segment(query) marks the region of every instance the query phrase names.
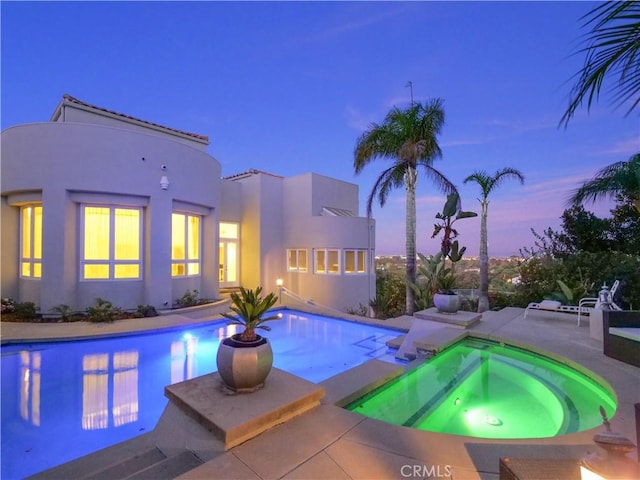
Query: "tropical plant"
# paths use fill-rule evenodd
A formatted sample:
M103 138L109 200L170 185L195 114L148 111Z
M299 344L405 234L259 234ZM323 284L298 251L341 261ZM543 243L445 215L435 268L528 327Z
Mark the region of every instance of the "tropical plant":
M386 116L382 124L373 124L357 140L354 155L354 173L359 174L368 163L377 158L391 160L393 164L379 175L367 200L367 215L371 216L373 200L377 197L380 206L384 206L390 191L403 185L406 192L405 244L406 248L406 312L411 315L415 310L415 295L411 285L416 283L416 189L419 166L442 192L453 192L457 189L445 176L432 166L433 161L442 155L437 139L444 123L444 112L441 99L435 99L424 104L416 103L405 109L394 107Z
M114 307L111 302L98 297L95 300L95 306L87 308L87 319L91 322L112 322L122 315L122 311L119 307Z
M16 303L14 299L9 297L6 297L1 299L1 306L0 313L4 314L13 313L15 310L15 305Z
M518 179L522 185L524 182L524 177L521 172L513 168L504 168L491 175L484 171L476 171L464 179L464 183L473 182L477 183L480 187L481 191L481 198L478 199L480 203L481 207L480 249L479 253L480 261L479 293L478 308L478 312L483 312L489 309L489 298L488 294L489 278L489 264L487 223L488 209L489 202L488 198L492 191L500 185L504 180L511 179Z
M376 269L376 294L375 298L371 299L369 304L374 311L376 318L381 319L391 318L400 316L405 310L405 285L404 276L396 272Z
M50 311L60 316L61 320L65 322L69 321L70 317L74 315L74 311L69 305L65 304L59 304L53 307L52 307Z
M131 315L135 318L140 318L153 317L158 316L158 313L154 306L146 304L138 305L136 311Z
M15 303L14 308L13 314L16 319L25 320L35 320L37 313L37 309L35 303L27 301L28 302L19 302Z
M262 298L262 287L258 286L255 291L251 289L246 289L240 286L240 295L235 292L230 293L232 304L230 308L236 315L225 313L221 315L231 320L230 324L244 326L244 331L240 333L240 341L252 342L257 339L256 329L270 330L269 326L264 324L266 322L279 319L281 315L273 315L265 317L266 312L277 302L278 297L271 293Z
M630 199L635 205L638 212L640 212L640 153L636 153L627 161L616 162L601 169L591 180L586 182L580 187L573 191L569 199L569 204L578 205L586 201L595 201L604 197L614 198L619 195Z
M612 84L610 89L614 95L613 100L618 106L629 104L627 114L631 113L640 103L640 66L639 62L640 46L640 2L634 1L615 2L601 2L582 17L584 21L583 27L592 28L586 38L586 45L577 52L587 54L582 69L574 76L578 79L571 92L569 105L562 117L560 123L566 126L579 106L586 100L588 111L594 101L598 100L602 86L606 84L605 80L612 81L611 76L619 76L617 82Z
M467 218L476 217L478 213L461 210L461 205L460 198L458 193L452 193L448 195L442 211L436 214L436 218L438 222L434 224L434 230L431 239L442 233L441 247L442 271L438 278L441 285L437 287L443 293L447 293L451 292L455 285L456 278L455 273L455 264L462 259L467 247L460 247L457 238L459 233L454 227L454 223L460 219ZM450 262L450 266L447 270L446 263L447 258Z
M196 289L191 290L187 289L181 298L176 299L176 304L180 307L184 308L198 305L200 304L199 295L199 291Z

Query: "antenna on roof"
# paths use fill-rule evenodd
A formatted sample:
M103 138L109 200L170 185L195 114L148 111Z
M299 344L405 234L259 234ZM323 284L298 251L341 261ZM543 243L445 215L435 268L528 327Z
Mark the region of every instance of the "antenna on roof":
M411 104L412 106L414 105L413 90L413 86L412 81L408 81L408 82L406 86L407 87L411 88L410 89Z

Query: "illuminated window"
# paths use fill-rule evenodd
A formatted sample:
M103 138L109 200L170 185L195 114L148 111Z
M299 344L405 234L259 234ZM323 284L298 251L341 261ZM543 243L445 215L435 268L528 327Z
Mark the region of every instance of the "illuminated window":
M288 249L287 251L288 271L297 272L307 272L307 249Z
M41 278L42 271L42 206L30 205L21 208L21 265L20 269L22 277Z
M172 213L172 276L194 276L200 274L200 217L198 216L181 213Z
M335 249L315 249L315 272L325 274L339 274L340 272L339 250Z
M344 250L344 272L347 274L366 274L366 250L361 250Z
M128 208L109 206L83 206L83 245L81 277L86 280L101 279L139 279L141 274L141 210L137 208Z

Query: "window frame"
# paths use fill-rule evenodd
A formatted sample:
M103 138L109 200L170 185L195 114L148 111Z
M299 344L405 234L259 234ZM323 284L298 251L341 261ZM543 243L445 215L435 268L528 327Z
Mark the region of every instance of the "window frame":
M171 278L175 279L184 278L192 278L202 276L202 241L203 215L192 212L180 210L173 210L171 213ZM184 217L184 251L185 259L180 259L174 258L173 231L173 215L180 215ZM190 218L195 218L198 220L197 239L197 256L194 260L189 258L189 232ZM183 265L183 274L174 274L174 266ZM191 265L197 265L197 273L189 273Z
M367 257L367 249L349 248L343 250L343 264L345 269L344 272L345 275L367 275L368 266ZM347 261L346 257L348 252L353 252L354 256L354 271L351 272L346 270ZM362 253L362 261L361 263L359 257Z
M141 280L143 275L144 217L144 207L115 204L82 203L80 206L81 213L80 232L79 231L80 245L79 278L83 282L88 282L105 281L109 282L116 281L137 281ZM86 208L103 208L109 210L109 224L108 259L87 259L85 249ZM138 259L115 259L116 250L116 210L130 210L138 212ZM108 276L100 278L91 278L85 276L85 267L88 265L104 265L108 266ZM138 275L135 277L115 277L116 266L122 266L125 265L138 265Z
M308 262L308 249L304 248L295 249L297 248L286 249L287 259L287 272L303 273L307 273L309 271ZM305 260L305 267L300 267L300 254L304 252ZM295 267L291 267L290 256L293 252L295 255Z
M19 243L20 256L19 274L20 278L29 279L42 279L42 273L43 224L43 207L41 203L32 203L20 206L19 231L20 238ZM24 256L25 244L25 231L24 212L30 209L28 232L28 250L28 254ZM36 225L36 218L35 209L40 208L39 225ZM28 265L29 274L24 273L24 265ZM40 252L39 258L36 255L36 248L37 244ZM36 275L36 266L38 271ZM39 239L35 238L39 235Z
M342 266L341 263L342 259L340 253L341 250L336 248L315 248L313 257L314 265L314 273L321 275L340 275ZM337 262L337 270L334 271L330 270L329 259L331 253L335 253ZM324 255L323 270L318 270L318 255L321 251Z

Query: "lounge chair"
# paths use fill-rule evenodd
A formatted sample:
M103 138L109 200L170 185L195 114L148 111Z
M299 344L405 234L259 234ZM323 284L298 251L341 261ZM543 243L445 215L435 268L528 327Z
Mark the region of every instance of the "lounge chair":
M540 302L529 303L524 312L524 317L525 319L529 310L541 310L564 313L578 314L578 327L580 324L580 314L588 314L590 309L586 307L571 305L562 305L562 303L558 301L548 300L544 300Z
M589 310L586 313L592 309L599 306L599 297L584 297L579 300L578 306L582 309L583 307ZM609 304L611 310L622 310L614 301L614 296L620 284L619 280L615 280L609 292L610 296L609 295L610 300ZM580 309L578 312L578 326L580 326L581 314L584 313Z

